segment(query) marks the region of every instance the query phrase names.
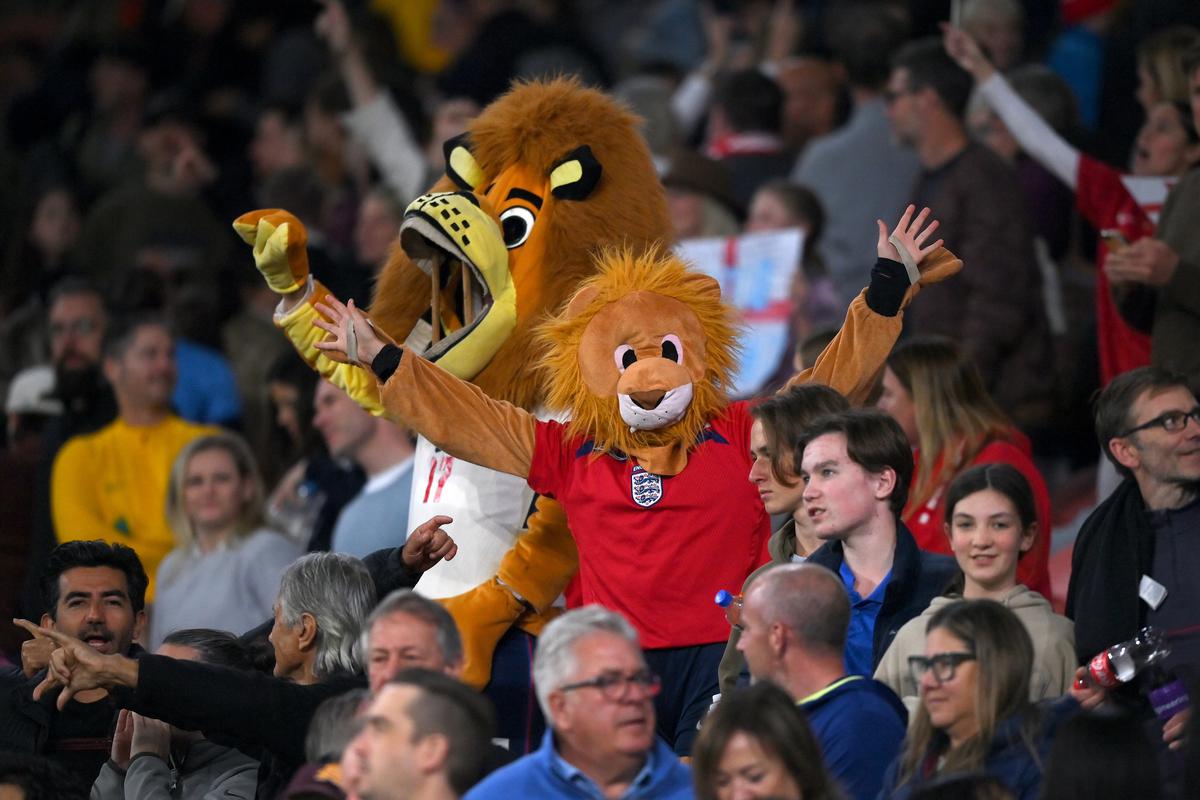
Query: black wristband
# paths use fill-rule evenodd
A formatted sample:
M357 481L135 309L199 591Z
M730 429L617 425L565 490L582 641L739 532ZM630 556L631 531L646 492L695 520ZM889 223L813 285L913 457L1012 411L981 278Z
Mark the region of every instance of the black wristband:
M880 256L872 269L870 283L867 289L865 300L870 309L881 316L892 317L897 315L910 284L908 274L904 265L900 262Z
M393 344L386 344L374 358L371 363L372 370L380 382L386 382L399 366L403 353L403 349Z

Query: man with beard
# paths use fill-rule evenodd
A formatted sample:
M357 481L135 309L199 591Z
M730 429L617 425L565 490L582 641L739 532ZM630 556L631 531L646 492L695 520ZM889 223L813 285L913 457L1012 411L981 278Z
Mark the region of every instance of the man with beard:
M34 618L42 612L41 590L38 581L42 566L56 543L50 505L49 490L53 463L60 449L72 437L93 432L111 422L116 415L116 405L111 391L100 370L102 343L108 320L103 297L94 286L81 278L68 277L56 284L49 297L48 333L55 380L55 396L62 402L62 413L52 419L43 431L37 463L33 530L29 545L28 565L21 601L22 616Z
M101 654L134 655L139 648L133 644L145 624L146 573L135 552L126 546L95 541L75 541L54 548L41 575L45 612L41 617L40 628L76 637ZM77 693L58 711L55 692L35 701L32 692L45 676L44 670L30 678L15 670L0 675L0 750L44 755L72 773L84 787L92 784L111 751L111 737L118 708L104 688Z
M54 463L50 486L53 521L58 540L102 539L127 543L137 552L149 575L153 576L161 559L175 546L164 508L170 470L179 451L195 437L217 432L216 428L188 423L171 413L169 405L176 378L173 338L164 321L152 316L135 316L109 324L104 340L102 368L117 401L118 418L96 432L76 437L65 443ZM152 599L154 585L152 576L148 596Z

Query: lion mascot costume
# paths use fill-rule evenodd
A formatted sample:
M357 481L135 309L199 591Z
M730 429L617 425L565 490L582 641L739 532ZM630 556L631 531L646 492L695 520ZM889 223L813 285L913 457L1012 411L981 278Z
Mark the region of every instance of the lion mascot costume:
M736 359L736 313L723 300L716 280L688 269L677 257L662 250L614 247L597 256L597 274L585 280L566 307L542 327L538 339L552 408L565 410L569 421L542 420L461 380L413 351L375 336L365 314L337 303L321 306L324 318L315 323L328 337L317 348L371 366L388 414L455 456L522 479L541 496L555 498L564 509L578 547L583 600L621 612L639 632L650 667L664 677L658 701L660 733L682 754L689 752L697 723L717 689L717 668L728 634L727 624L711 602L717 589L739 585L764 560L770 520L748 477L752 419L745 401L732 402L726 392ZM922 247L936 223L921 232L928 210L913 220L911 206L890 238L882 222L872 283L851 305L844 326L811 369L789 382L822 381L859 403L867 396L901 328L901 310L923 283L935 282L959 270L962 263L937 243Z
M540 417L547 416L546 395L531 364L540 361L542 349L533 332L548 314L559 311L584 278L595 273L594 253L613 242L641 250L669 237L671 229L663 191L634 116L602 93L562 79L520 84L485 109L462 136L445 143L447 175L408 208L397 247L378 280L370 315L380 331L493 397ZM514 624L535 635L577 568L577 552L558 503L535 495L523 479L463 461L418 436L407 532L436 515L450 516L459 554L422 575L416 590L446 603L462 632L465 649L464 679L481 689L492 679L492 651ZM374 378L365 370L329 359L312 345L324 334L313 326L316 305L328 292L308 274L304 227L286 211L264 210L242 215L233 227L253 249L255 262L271 287L283 297L275 320L312 367L374 414L385 414ZM508 706L537 708L525 677L488 691L504 717ZM509 647L528 659L528 641L513 641ZM501 731L516 741L522 732Z

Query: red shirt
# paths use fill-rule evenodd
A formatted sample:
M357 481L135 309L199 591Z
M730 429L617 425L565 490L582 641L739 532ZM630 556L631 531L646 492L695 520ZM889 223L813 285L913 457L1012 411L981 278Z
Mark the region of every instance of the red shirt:
M745 402L736 402L711 422L689 454L686 467L679 475L662 477L647 472L623 456L593 453L590 440L579 437L567 439L563 424L539 421L528 483L535 491L557 499L565 511L580 554L579 580L583 603L596 603L623 614L638 630L645 648L677 647L727 641L730 626L712 598L720 588L737 592L750 572L761 563L770 521L753 485L748 481L751 419Z
M1175 178L1129 178L1106 164L1081 155L1078 168L1076 198L1079 211L1097 229L1117 228L1130 243L1154 233L1161 202ZM1102 242L1097 252L1096 313L1101 385L1106 385L1119 374L1150 363L1150 337L1131 328L1121 317L1112 296L1109 282L1103 268L1107 253L1106 247ZM1140 203L1126 184L1126 179L1136 181L1148 190Z
M1033 491L1038 527L1038 532L1032 548L1019 559L1017 571L1017 581L1051 600L1051 588L1048 569L1051 532L1051 513L1049 493L1041 475L1031 458L1029 444L1019 432L1013 431L1015 436L1020 437L1018 445L1002 439L985 445L968 467L987 463L1006 463L1017 469L1028 481ZM943 501L948 481L940 486L926 503L909 514L904 520L914 537L920 549L952 555L948 537L945 532ZM913 452L919 468L920 452ZM939 477L935 472L934 479L938 482Z

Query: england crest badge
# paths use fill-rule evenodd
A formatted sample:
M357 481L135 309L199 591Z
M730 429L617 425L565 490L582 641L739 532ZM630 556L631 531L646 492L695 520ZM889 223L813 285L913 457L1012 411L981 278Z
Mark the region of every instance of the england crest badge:
M643 507L651 507L661 500L663 493L663 485L661 476L649 473L640 466L634 465L631 476L631 496L635 503Z

